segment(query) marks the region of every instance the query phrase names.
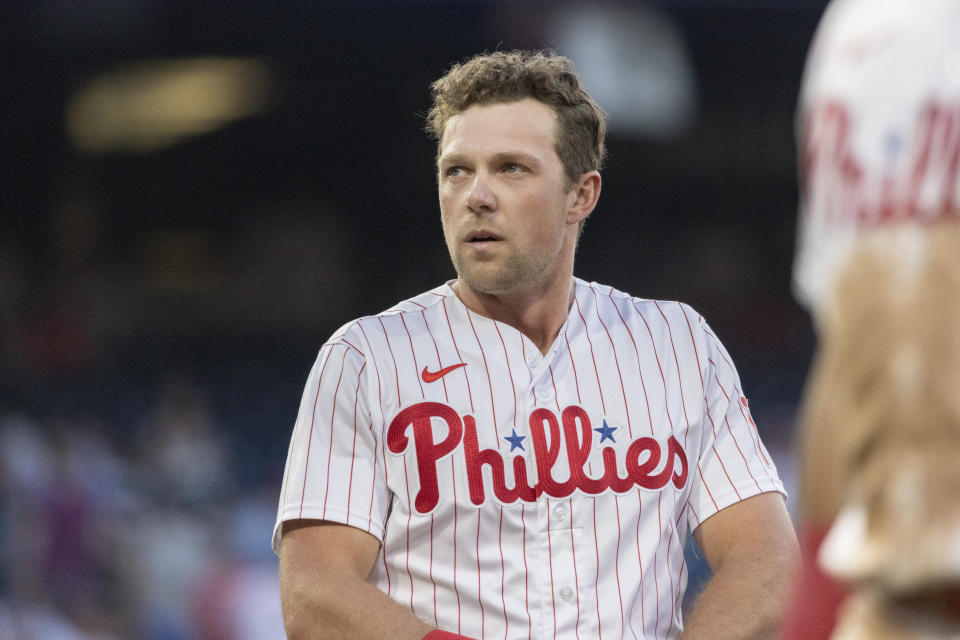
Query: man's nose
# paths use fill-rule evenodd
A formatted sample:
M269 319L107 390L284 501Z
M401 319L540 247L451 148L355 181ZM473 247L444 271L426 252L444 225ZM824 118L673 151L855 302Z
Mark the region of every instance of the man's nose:
M475 213L486 212L492 211L496 209L497 203L495 194L489 181L489 176L479 171L474 176L467 198L467 205L469 209Z

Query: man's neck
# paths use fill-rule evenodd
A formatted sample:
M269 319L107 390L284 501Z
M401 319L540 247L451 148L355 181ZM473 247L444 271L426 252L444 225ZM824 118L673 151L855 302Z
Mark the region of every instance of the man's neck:
M467 308L481 315L512 326L528 337L543 354L547 353L557 336L566 319L574 297L574 280L571 274L567 274L545 288L502 295L487 294L473 290L463 281L458 279L451 285L454 291Z

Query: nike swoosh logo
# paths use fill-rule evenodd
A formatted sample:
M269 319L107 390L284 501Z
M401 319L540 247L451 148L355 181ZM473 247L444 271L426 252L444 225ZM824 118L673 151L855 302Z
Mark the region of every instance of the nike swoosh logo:
M429 372L426 366L422 371L421 376L424 382L432 383L458 368L466 366L466 363L459 363L445 367L435 372Z

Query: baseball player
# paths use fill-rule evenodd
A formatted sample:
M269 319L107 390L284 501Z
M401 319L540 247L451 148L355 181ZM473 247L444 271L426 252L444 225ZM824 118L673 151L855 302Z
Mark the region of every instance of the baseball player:
M825 12L808 57L798 112L803 187L795 281L798 297L813 313L820 344L806 393L802 422L802 541L806 561L788 621L788 638L960 638L960 558L957 554L960 525L960 344L960 7L958 0L836 0ZM841 608L848 587L854 593Z
M381 313L347 323L324 344L306 384L288 455L273 543L278 554L285 621L289 637L440 639L491 638L761 638L777 620L796 544L774 465L760 440L732 360L703 318L687 305L638 298L573 276L574 251L583 221L598 203L606 116L584 91L568 59L540 52L496 52L456 65L436 83L428 127L438 140L437 169L442 228L458 277ZM691 530L716 574L687 622L679 607L688 577L682 550Z

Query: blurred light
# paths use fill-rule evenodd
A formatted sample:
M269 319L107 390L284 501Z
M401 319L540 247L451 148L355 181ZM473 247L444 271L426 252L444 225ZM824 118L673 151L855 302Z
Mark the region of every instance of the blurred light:
M650 6L591 4L570 4L558 12L553 25L554 37L560 51L572 59L588 91L609 114L611 131L657 137L669 137L683 132L694 120L696 109L696 85L687 50L679 30L667 16Z
M119 151L146 152L168 147L186 138L212 132L233 121L261 113L269 108L274 87L269 67L264 61L251 58L196 58L140 63L96 76L79 89L69 101L66 111L66 128L71 141L81 151L94 154Z

